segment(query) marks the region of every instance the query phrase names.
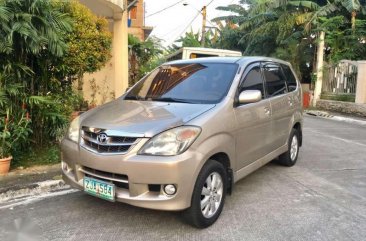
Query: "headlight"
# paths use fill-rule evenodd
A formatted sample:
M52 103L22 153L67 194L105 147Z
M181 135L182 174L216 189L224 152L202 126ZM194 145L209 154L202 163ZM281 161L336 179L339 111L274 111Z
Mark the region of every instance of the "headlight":
M145 144L139 152L138 154L147 155L152 155L169 156L178 155L186 151L199 135L201 131L200 127L188 126L184 126L176 128L164 132L154 137Z
M80 126L80 122L79 117L76 117L71 123L69 128L68 131L67 137L72 141L77 143L79 139Z

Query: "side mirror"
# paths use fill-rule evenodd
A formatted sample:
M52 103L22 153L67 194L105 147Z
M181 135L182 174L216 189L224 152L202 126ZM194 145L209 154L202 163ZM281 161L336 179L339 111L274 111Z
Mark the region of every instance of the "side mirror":
M238 99L238 103L241 104L246 104L258 102L261 100L262 100L262 95L261 91L257 90L246 90L242 92L241 92Z

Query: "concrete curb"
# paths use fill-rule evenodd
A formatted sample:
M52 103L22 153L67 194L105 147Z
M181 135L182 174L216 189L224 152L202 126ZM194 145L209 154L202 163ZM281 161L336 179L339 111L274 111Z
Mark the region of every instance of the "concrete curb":
M58 191L67 189L71 188L69 186L65 184L63 180L48 180L46 181L42 181L42 182L27 184L29 185L15 186L9 187L5 189L0 191L0 204L3 203L15 200L26 197L40 195L46 193Z
M304 114L305 113L309 115L322 117L329 118L335 117L334 116L328 113L329 112L314 110L304 110Z
M44 165L34 166L27 168L23 169L19 169L11 170L8 174L1 176L0 177L0 181L3 180L16 176L23 176L33 174L40 174L45 173L56 170L61 170L61 164L59 163L52 165Z
M355 118L338 115L330 113L325 111L313 110L304 110L304 113L308 115L320 117L324 118L328 118L336 121L345 122L353 124L366 125L366 119Z

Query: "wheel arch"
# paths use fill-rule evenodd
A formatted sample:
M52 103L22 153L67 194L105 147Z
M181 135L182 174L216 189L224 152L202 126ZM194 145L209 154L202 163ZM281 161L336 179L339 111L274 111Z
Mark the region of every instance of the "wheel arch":
M228 154L224 152L219 152L212 155L208 158L206 162L210 160L214 160L218 162L223 165L227 173L227 193L230 194L231 194L233 186L233 171L231 165L230 159Z
M302 146L303 139L302 130L302 126L300 122L296 122L293 127L294 130L295 128L298 132L299 134L299 141L300 141L299 145Z

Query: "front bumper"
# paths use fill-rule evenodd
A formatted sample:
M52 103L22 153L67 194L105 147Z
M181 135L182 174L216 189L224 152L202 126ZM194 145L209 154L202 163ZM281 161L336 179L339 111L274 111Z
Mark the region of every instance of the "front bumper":
M143 139L133 148L127 153L123 155L109 155L93 153L87 150L75 143L67 139L63 139L61 147L62 151L62 160L70 169L63 168L63 178L66 183L75 188L83 190L83 180L85 175L105 181L121 184L116 186L116 201L127 203L132 205L151 209L166 210L182 210L190 207L192 193L198 173L201 168L203 157L200 153L187 151L179 156L162 157L160 156L149 156L137 155L137 152L147 140ZM177 187L177 191L173 196L166 195L163 191L163 186L167 184L173 184Z

